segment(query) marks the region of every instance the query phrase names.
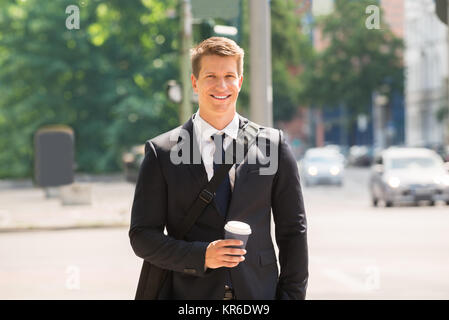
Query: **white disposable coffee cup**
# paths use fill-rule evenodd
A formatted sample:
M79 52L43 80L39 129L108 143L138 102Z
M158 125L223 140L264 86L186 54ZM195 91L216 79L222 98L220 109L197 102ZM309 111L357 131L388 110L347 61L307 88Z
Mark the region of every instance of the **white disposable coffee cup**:
M239 221L228 221L224 227L225 231L225 239L235 239L243 241L243 245L241 246L235 246L236 248L240 248L245 249L248 238L252 231L249 225L243 222Z

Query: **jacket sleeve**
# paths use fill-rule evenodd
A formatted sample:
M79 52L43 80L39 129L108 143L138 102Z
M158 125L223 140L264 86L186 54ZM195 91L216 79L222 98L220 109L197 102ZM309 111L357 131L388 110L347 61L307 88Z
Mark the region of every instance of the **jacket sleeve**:
M162 268L196 276L205 276L204 272L205 254L208 243L204 242L189 242L182 240L178 240L165 234L164 231L167 219L167 184L161 168L155 147L151 141L147 141L145 147L145 156L141 165L137 182L135 192L131 215L131 223L129 233L131 245L136 255L145 260L157 266Z
M272 193L272 208L275 225L275 230L276 240L279 250L280 273L276 295L278 299L305 299L308 280L308 254L306 218L298 170L296 161L291 150L283 137L282 131L280 131L280 135L278 159L278 170L274 178Z

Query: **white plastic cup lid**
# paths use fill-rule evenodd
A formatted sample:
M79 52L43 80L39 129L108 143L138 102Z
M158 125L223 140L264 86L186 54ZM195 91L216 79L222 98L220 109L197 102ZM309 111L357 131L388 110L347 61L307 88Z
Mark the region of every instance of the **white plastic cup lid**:
M225 226L225 230L229 232L241 235L250 235L251 233L251 229L249 225L243 222L237 221L228 221Z

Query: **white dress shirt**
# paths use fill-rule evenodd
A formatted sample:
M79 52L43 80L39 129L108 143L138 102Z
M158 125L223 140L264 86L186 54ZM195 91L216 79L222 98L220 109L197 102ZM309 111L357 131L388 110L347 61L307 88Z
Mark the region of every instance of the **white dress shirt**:
M194 134L196 137L209 182L214 175L213 162L213 157L215 150L215 144L211 137L213 134L227 134L223 142L223 148L226 150L230 143L237 138L239 127L239 118L237 113L235 113L234 117L230 123L223 129L219 130L215 128L199 116L199 112L198 110L193 118L193 126ZM235 179L235 164L230 168L229 175L232 192L233 191Z

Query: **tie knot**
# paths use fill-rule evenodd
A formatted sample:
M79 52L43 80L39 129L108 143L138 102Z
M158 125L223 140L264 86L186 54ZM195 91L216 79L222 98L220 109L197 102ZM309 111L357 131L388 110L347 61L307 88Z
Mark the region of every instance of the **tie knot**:
M211 139L216 143L220 141L221 142L223 143L225 136L225 134L223 133L221 134L215 134L211 135Z
M211 137L211 138L215 145L215 149L217 153L220 150L224 150L224 140L226 136L224 133L222 134L213 134Z
M215 150L213 158L214 165L224 163L224 148L223 143L225 136L224 132L223 134L215 134L210 137L213 141L215 145Z

